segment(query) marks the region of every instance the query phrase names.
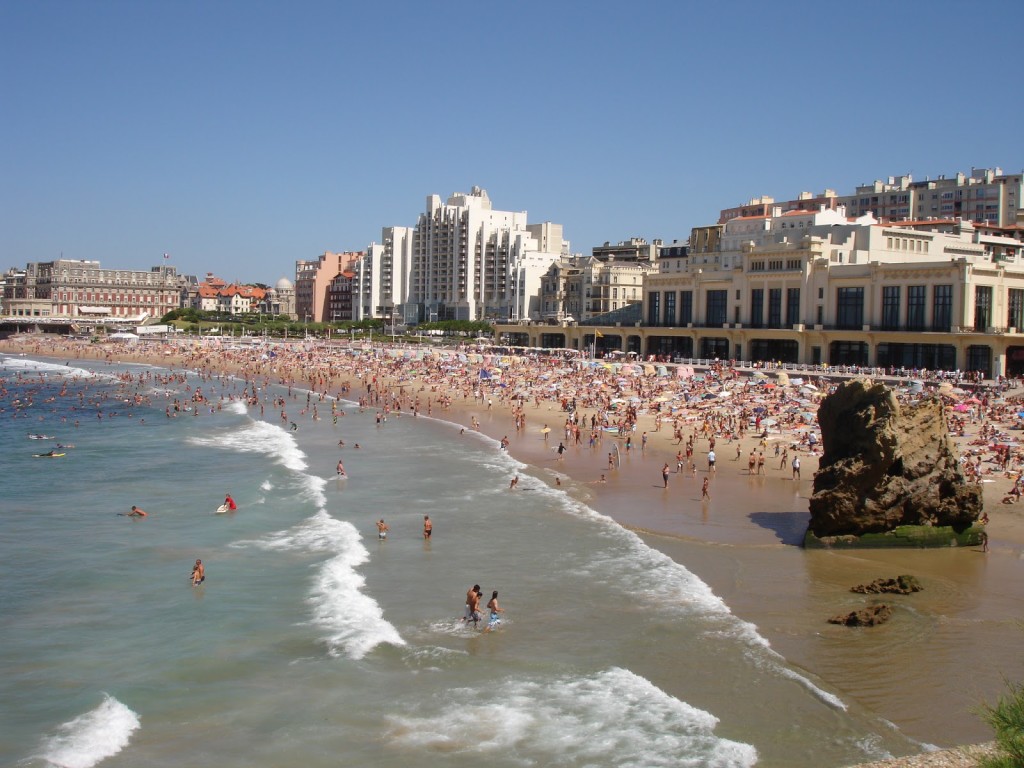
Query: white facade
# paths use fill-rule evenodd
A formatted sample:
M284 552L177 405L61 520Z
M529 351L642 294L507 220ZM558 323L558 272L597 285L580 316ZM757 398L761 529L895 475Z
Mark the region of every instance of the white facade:
M357 268L358 294L356 318L396 316L406 322L446 320L520 319L535 316L539 311L540 279L551 263L567 252L568 244L563 240L561 226L550 223L528 225L526 212L495 211L485 190L475 187L468 193L453 193L444 204L438 195L430 195L415 227L393 227L382 229L382 244L372 243Z
M406 316L404 305L408 295L412 258L412 239L413 229L408 227L388 227L382 229L382 244L372 243L367 247L366 255L352 267L356 273L353 300L353 320L359 320L377 317L390 317L394 307L397 319L413 322L419 318Z

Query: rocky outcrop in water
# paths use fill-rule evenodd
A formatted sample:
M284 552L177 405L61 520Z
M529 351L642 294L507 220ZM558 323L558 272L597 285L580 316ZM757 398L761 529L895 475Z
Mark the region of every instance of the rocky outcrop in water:
M892 608L886 604L879 604L846 614L838 615L828 619L828 623L850 626L875 626L884 623L892 616Z
M851 592L866 594L900 594L904 595L920 591L924 588L915 577L908 575L901 575L894 579L877 579L869 584L863 584L852 587Z
M875 534L900 533L887 540L874 536L871 544L881 546L892 543L928 546L974 542L956 538L969 530L982 511L981 486L966 483L946 426L943 404L937 399L924 399L912 405L901 405L891 389L863 378L845 382L822 402L818 415L824 452L814 482L807 539L828 545ZM907 535L907 527L950 530L949 536L936 536L939 530Z

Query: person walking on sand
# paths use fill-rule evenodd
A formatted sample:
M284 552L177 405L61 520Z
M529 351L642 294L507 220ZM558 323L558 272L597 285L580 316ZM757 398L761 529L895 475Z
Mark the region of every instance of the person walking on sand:
M423 538L428 541L432 535L432 523L429 516L424 515L424 519L423 532Z
M792 463L792 478L796 480L800 480L800 461L799 456L794 456Z
M669 465L666 461L662 469L663 483L663 487L667 488L669 479L670 469Z
M709 502L711 499L709 492L709 478L705 477L702 484L702 500L706 498Z
M708 469L709 473L713 473L717 470L715 468L716 462L716 455L714 450L709 450L708 455Z

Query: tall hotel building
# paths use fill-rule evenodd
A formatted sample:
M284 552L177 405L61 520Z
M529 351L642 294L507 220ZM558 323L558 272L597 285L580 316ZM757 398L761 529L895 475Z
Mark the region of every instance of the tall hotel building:
M485 190L473 186L471 192L452 194L445 203L436 194L427 197L427 206L414 228L396 227L382 229L382 244L371 244L356 267L358 285L354 292L354 320L369 317L395 318L399 322L426 322L442 320L491 320L513 322L538 312L541 277L553 262L568 253L569 244L562 239L562 226L550 223L528 225L526 212L495 211Z

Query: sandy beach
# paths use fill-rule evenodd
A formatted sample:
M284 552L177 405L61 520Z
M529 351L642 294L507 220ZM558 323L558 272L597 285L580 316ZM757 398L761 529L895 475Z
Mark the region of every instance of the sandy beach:
M1011 649L991 647L979 626L1018 621L1021 603L1015 588L1024 572L1024 517L1020 503L1004 503L1021 469L1018 410L1024 391L1011 387L989 402L954 384L945 388L957 446L979 469L989 523L989 550L806 552L801 545L808 519L807 507L818 459L814 414L831 380L792 372L786 378L773 371L692 371L686 378L658 374L653 365L582 367L566 360L506 360L455 352L419 358L414 350L378 349L376 357L305 343L274 350L229 348L217 343L94 344L55 338L20 337L0 342L0 351L89 363L136 362L289 385L355 401L390 418L434 417L450 421L498 440L541 481L558 486L629 529L697 574L742 618L756 624L775 650L802 669L841 688L842 694L897 725L926 748L989 741L992 735L972 711L1002 690L1002 681L1024 679L1024 662ZM899 618L876 630L853 630L826 624L826 617L859 603L850 586L904 573L916 575L926 586L911 609L936 615L934 636L902 635ZM279 415L283 422L329 420L330 408L314 407ZM1012 445L1009 464L999 464L998 445ZM969 659L985 659L981 669Z

